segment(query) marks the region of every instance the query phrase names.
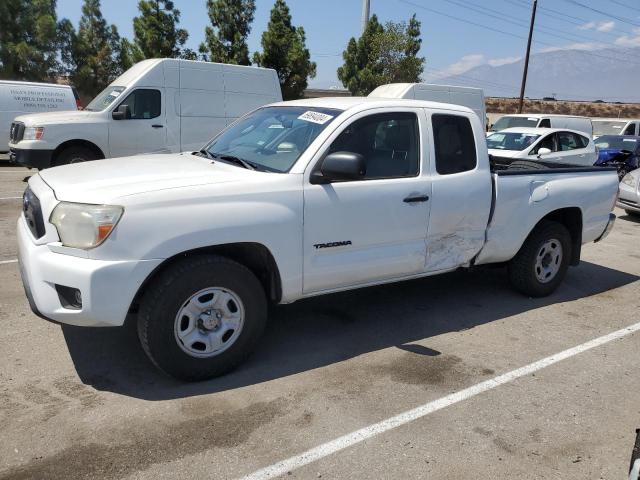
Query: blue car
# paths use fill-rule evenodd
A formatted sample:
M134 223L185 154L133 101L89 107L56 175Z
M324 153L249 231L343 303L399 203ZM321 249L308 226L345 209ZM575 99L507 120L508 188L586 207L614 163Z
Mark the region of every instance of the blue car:
M618 170L618 174L621 180L628 172L640 168L640 136L620 135L605 135L599 137L595 140L595 144L598 151L598 159L594 165L606 167L616 167Z

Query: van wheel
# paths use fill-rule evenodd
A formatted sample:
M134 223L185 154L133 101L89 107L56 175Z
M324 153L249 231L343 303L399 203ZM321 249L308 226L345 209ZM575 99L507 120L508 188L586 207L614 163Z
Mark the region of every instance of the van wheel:
M153 363L164 372L180 380L191 381L205 380L225 374L242 362L254 349L265 327L267 319L267 300L261 284L251 271L239 263L217 255L188 257L170 267L153 280L142 297L138 315L137 328L142 347Z
M94 160L98 158L94 151L88 148L81 146L72 146L66 148L60 152L52 162L52 167Z
M526 295L533 297L542 297L551 294L563 280L567 270L571 256L571 238L567 229L561 223L546 221L536 227L528 237L518 253L508 264L508 272L510 280L515 289Z

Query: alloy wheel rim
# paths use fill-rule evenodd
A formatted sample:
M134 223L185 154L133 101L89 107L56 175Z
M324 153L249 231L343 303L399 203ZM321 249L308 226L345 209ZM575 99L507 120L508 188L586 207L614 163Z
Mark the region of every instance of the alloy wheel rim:
M534 269L537 280L541 283L549 283L555 278L561 267L563 255L562 244L556 239L549 239L544 242L539 249L536 255L536 259Z
M198 358L206 358L218 355L230 348L238 338L243 328L245 315L243 303L235 292L221 287L210 287L199 291L188 298L182 305L175 318L174 327L175 340L180 348L190 356Z

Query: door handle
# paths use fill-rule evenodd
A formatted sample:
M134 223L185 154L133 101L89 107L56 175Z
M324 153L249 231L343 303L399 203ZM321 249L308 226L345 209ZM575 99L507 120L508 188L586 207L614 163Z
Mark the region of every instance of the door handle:
M425 202L429 200L429 196L427 195L423 195L419 196L412 196L406 197L403 201L406 203L412 203Z
M152 126L152 128L163 128L163 125L158 124L154 124L150 126Z

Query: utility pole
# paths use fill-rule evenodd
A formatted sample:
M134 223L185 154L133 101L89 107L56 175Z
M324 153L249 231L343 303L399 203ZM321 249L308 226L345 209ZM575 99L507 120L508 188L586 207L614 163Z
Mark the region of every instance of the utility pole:
M533 33L537 7L537 0L533 0L533 4L530 27L529 31L527 47L525 58L523 75L519 100L518 113L522 113L527 78L529 61L532 38Z
M367 26L369 20L370 12L370 0L363 0L362 9L361 30L361 34L363 34Z

